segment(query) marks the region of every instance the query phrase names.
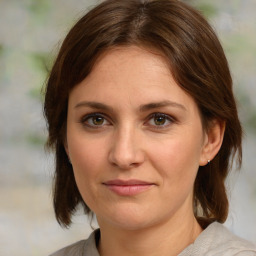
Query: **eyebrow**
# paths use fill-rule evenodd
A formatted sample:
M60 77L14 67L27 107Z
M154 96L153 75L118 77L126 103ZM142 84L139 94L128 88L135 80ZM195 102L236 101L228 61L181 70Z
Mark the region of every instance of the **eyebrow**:
M149 104L142 105L139 107L139 111L141 112L145 112L153 109L165 107L169 107L169 106L173 107L178 108L184 111L188 111L187 110L184 105L180 104L179 103L167 100L164 100L164 101L148 103ZM86 101L82 101L75 106L75 108L85 107L89 107L95 109L109 111L114 112L113 108L105 104L97 102Z
M169 106L181 109L182 110L187 111L187 110L184 105L180 104L179 103L167 100L159 102L155 102L147 104L140 106L140 108L139 108L141 112L147 111L153 109L164 107L168 107Z
M74 107L77 108L84 107L88 107L100 110L111 111L113 111L113 108L105 104L97 102L84 101L79 103Z

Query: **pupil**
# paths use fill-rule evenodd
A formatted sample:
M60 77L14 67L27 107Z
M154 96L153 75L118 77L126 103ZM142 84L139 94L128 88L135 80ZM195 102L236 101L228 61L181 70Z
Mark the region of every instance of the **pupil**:
M159 117L155 117L155 124L158 125L163 125L165 122L165 117L161 116L157 116Z
M94 117L93 120L94 125L99 125L103 124L104 121L102 117Z

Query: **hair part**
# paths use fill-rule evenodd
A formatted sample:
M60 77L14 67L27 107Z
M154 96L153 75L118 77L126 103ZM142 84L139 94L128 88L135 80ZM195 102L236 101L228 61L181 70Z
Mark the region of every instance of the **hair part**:
M241 144L242 136L242 130L238 117L236 105L232 90L232 80L226 58L220 43L212 28L200 13L186 4L175 0L107 0L98 5L78 21L65 38L48 79L45 94L44 111L48 126L49 133L47 145L54 150L56 159L54 187L54 206L56 218L60 224L68 227L71 223L71 218L78 205L82 204L87 214L90 210L83 201L76 184L72 167L68 160L65 148L68 98L71 90L89 75L99 57L109 49L121 46L125 47L133 45L149 49L154 49L164 57L177 84L193 98L198 106L202 119L203 126L206 130L211 121L215 119L225 123L226 127L222 147L210 164L199 168L194 187L194 195L195 215L200 220L214 220L224 223L228 214L228 200L224 183L232 164L233 159L237 153L238 166L241 164L242 154Z

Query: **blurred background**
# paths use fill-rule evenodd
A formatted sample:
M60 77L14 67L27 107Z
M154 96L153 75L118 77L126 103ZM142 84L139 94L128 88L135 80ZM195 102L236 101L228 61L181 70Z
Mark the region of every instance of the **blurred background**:
M42 102L41 89L44 83L53 60L65 35L74 23L89 9L100 1L93 0L0 0L0 158L0 255L7 255L32 256L46 255L64 246L87 237L91 230L89 222L80 212L75 218L73 226L68 230L63 229L57 225L54 216L51 199L51 182L53 174L53 156L43 150L46 137L46 130L42 110ZM190 4L197 7L206 15L217 32L223 45L229 61L234 80L234 89L239 105L240 117L243 123L245 132L244 141L244 159L241 172L234 171L227 181L227 185L230 197L230 214L226 224L228 228L238 235L252 241L256 242L256 172L255 168L256 154L256 22L255 14L256 10L256 0L187 0Z

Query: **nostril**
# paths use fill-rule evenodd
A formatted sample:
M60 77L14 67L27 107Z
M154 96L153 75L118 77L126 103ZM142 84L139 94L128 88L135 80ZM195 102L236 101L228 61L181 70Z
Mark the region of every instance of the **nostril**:
M109 158L110 163L115 166L119 167L121 169L130 169L136 167L138 167L144 160L144 158L140 152L134 152L129 154L122 152L117 153L113 152L111 152Z
M144 158L143 156L139 156L140 153L136 153L131 157L127 158L123 157L118 156L120 157L114 156L115 155L110 156L110 163L115 166L119 168L124 170L127 169L135 168L139 166L144 162Z

